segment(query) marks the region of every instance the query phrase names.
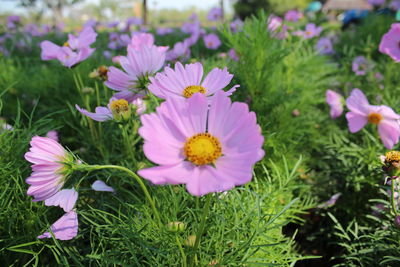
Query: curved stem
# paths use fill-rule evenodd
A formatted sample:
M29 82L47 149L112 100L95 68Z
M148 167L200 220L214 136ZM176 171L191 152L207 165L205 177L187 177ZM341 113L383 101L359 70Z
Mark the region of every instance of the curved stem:
M137 181L144 193L146 197L150 203L151 207L159 225L160 227L161 225L161 221L159 213L155 205L154 201L142 180L136 173L125 167L120 166L116 165L85 165L77 168L79 169L77 170L90 170L111 169L115 169L123 171L127 173Z
M208 194L206 197L206 203L203 209L203 212L200 224L200 226L196 235L196 238L195 243L193 249L193 255L191 258L189 266L194 266L194 259L196 255L196 252L199 246L202 234L203 234L207 217L210 209L211 198L211 194Z
M392 210L395 216L397 216L398 215L396 207L395 199L394 194L395 196L395 181L393 178L391 181L391 202Z

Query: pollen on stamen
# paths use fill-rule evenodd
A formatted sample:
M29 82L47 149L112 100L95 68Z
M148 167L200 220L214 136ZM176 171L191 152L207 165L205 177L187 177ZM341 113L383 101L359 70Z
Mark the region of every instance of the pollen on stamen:
M374 124L379 124L379 123L383 118L383 116L381 114L377 113L370 113L368 116L368 122Z
M190 98L193 94L198 93L206 94L206 90L203 86L197 85L192 85L187 87L183 90L183 96L187 98Z
M200 133L188 138L184 146L184 155L186 156L187 160L191 162L196 165L200 166L214 163L218 158L222 156L222 149L220 141L215 137L208 133Z

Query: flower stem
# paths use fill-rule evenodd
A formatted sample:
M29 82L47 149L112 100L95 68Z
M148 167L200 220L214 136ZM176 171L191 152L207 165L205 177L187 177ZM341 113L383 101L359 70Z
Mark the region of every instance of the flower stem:
M196 238L195 243L193 249L193 255L190 261L189 266L194 266L194 259L196 256L196 252L198 248L200 243L201 237L202 236L204 231L205 225L210 208L212 194L208 194L206 197L206 202L204 207L203 208L202 216L200 224L200 226L196 235Z
M395 192L395 180L393 180L395 179L391 180L391 202L392 210L395 216L397 216L398 215L396 206L395 201L395 196L394 198Z
M135 179L140 186L150 204L159 226L162 226L161 221L159 213L155 205L154 201L142 180L136 173L125 167L120 166L116 165L82 165L76 169L79 170L90 170L111 169L115 169L120 170L125 172Z

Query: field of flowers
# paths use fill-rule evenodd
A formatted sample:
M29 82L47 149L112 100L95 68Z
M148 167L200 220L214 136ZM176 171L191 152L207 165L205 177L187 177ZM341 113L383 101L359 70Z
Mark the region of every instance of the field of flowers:
M331 22L324 13L290 10L280 16L261 12L243 21L239 19L222 22L220 8L213 8L208 15L210 26L205 27L194 13L181 27L145 27L137 17L116 24L89 20L77 28L52 27L26 23L20 16L8 16L0 29L0 266L288 266L399 266L400 258L400 185L396 176L400 173L399 139L400 135L400 77L397 64L400 60L400 24L390 12L372 12L360 23L343 27L340 22Z

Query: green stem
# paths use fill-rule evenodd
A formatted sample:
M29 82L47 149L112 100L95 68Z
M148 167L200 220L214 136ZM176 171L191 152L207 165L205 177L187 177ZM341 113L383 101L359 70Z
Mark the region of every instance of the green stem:
M395 216L397 216L398 215L395 202L395 196L394 198L395 192L395 181L393 178L391 181L391 202L392 210Z
M140 186L144 193L150 204L157 221L160 227L162 225L159 213L155 205L154 201L142 180L136 173L125 167L120 166L116 165L78 165L75 170L88 171L92 170L109 169L115 169L120 170L125 172L135 179Z
M182 265L183 267L187 267L187 264L186 257L185 253L183 249L180 241L178 235L176 235L176 242L178 246L180 252L182 256Z
M203 235L206 222L208 214L210 209L211 199L211 194L208 194L206 197L206 202L204 207L203 208L202 216L200 224L200 226L196 235L196 238L195 243L193 249L193 256L192 256L190 261L189 266L194 266L194 260L196 256L196 253L200 243L201 237Z

